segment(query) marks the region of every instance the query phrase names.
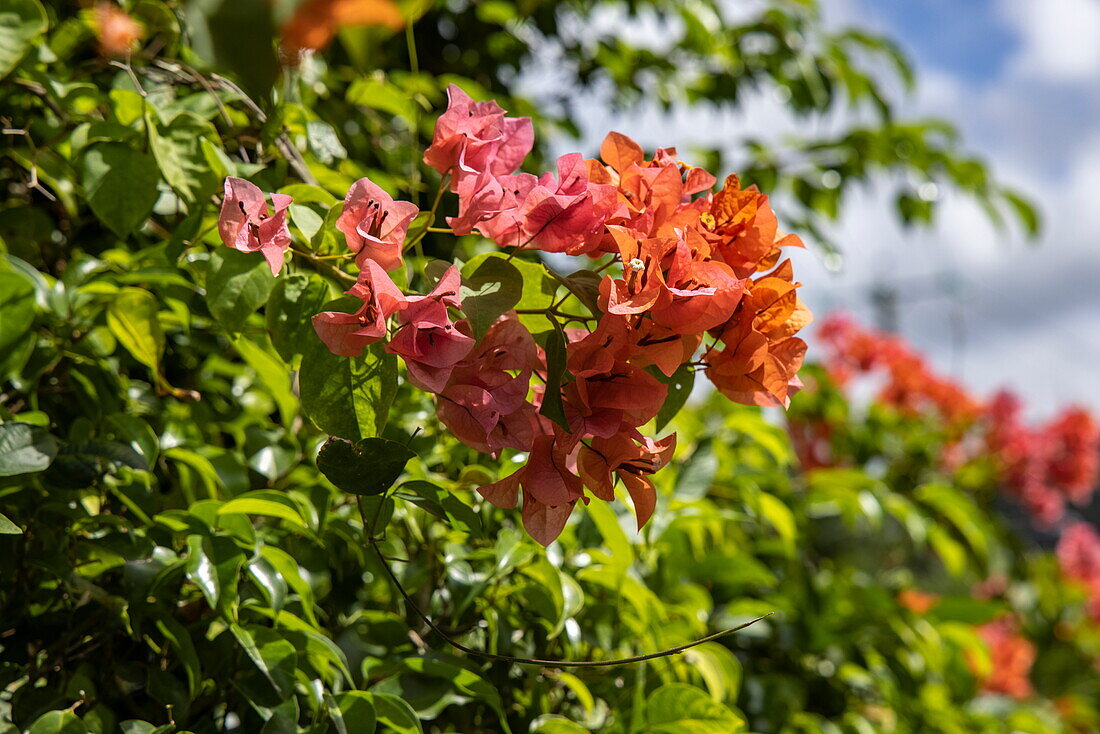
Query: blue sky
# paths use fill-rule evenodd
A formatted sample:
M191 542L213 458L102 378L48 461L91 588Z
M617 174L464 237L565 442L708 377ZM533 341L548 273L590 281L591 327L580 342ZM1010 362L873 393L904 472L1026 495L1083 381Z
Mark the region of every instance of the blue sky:
M1021 41L999 14L993 0L881 0L862 3L867 11L891 31L892 35L900 39L923 68L937 68L974 82L981 82L996 78L1019 45Z
M932 232L903 232L883 217L883 201L872 196L854 204L836 233L849 247L851 267L832 283L819 279L807 296L826 307L839 304L869 318L867 299L844 297L843 284L869 279L890 282L903 262L905 274L925 273L941 280L941 290L902 308L901 331L928 352L942 369L952 372L985 393L1006 385L1026 396L1036 416L1050 414L1066 403L1079 402L1100 410L1100 126L1100 0L822 0L834 23L867 23L897 39L916 62L920 89L905 105L910 114L934 113L952 120L963 132L965 147L983 155L999 176L1030 194L1042 209L1047 227L1035 246L991 230L973 206L947 193L939 226Z

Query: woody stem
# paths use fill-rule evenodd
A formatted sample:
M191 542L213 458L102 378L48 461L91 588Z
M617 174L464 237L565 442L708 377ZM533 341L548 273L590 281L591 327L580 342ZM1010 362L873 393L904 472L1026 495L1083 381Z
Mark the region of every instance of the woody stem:
M363 523L367 543L377 556L380 565L410 610L426 624L429 629L451 646L469 655L502 662L553 667L601 667L623 665L679 654L688 649L744 629L770 616L772 612L742 624L675 647L652 653L619 659L583 661L557 660L520 657L491 653L469 647L455 640L445 632L419 607L405 588L378 547L379 539L374 536L374 527L380 513L381 502L373 520L368 521L363 499L359 496L357 503ZM386 494L381 501L385 502Z

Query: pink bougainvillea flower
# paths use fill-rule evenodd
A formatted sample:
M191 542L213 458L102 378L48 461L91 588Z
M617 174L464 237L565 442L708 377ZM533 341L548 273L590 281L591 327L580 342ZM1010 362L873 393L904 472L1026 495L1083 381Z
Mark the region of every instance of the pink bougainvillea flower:
M576 255L592 251L601 239L603 224L618 212L619 204L614 187L589 181L587 165L580 153L562 155L557 162L558 176L548 173L540 177L538 184L528 193L521 207L524 241L516 244L527 244L548 252L565 252Z
M457 267L451 266L431 294L424 296L407 296L407 306L399 314L398 320L402 325L386 347L387 351L397 354L404 359L410 381L416 386L433 393L439 393L445 388L454 366L466 357L476 342L468 333L468 324L464 321L452 322L446 306L461 307L459 294L460 276Z
M455 367L445 388L439 395L437 412L440 419L461 442L477 450L497 456L506 447L528 452L536 434L538 422L536 407L527 399L532 372L540 365L535 341L529 331L511 313L502 317L489 329L473 352Z
M649 477L668 463L675 449L676 439L675 433L659 442L633 431L633 435L619 434L606 439L594 438L589 446L582 443L578 457L578 467L585 486L599 498L608 501L614 500L614 482L616 477L622 480L634 503L638 529L642 528L650 518L656 505L656 491Z
M504 509L513 509L517 505L519 491L522 487L523 501L522 517L525 528L534 540L548 546L561 532L578 499L583 497L583 486L580 478L570 468L568 443L551 434L539 435L534 441L526 464L514 473L498 482L480 487L477 491L489 502Z
M324 312L314 316L312 322L319 337L334 354L345 356L358 356L364 347L381 339L386 335L388 318L406 306L407 299L378 263L368 259L360 271L358 281L345 293L362 301L362 307L353 314L337 312Z
M1100 536L1094 528L1085 522L1077 522L1070 526L1063 534L1057 546L1057 555L1062 572L1068 577L1084 585L1088 594L1086 610L1094 620L1100 621Z
M494 175L506 175L514 172L533 147L534 138L531 118L506 118L503 110L494 101L476 102L460 88L453 84L448 87L448 109L437 119L432 144L424 153L424 162L442 174L452 174L452 191L466 175L487 172Z
M291 236L286 221L287 211L293 197L281 194L271 194L274 213L269 210L265 196L259 188L246 180L234 177L226 177L224 184L224 196L218 222L218 231L224 244L242 252L261 252L268 263L273 275L277 275L284 264L283 254L290 246Z
M365 259L375 260L387 273L398 267L402 261L401 255L408 227L419 211L416 205L406 201L395 201L388 193L366 178L361 178L353 184L345 198L343 211L337 220L336 227L344 234L348 247L355 255L356 262L362 269Z

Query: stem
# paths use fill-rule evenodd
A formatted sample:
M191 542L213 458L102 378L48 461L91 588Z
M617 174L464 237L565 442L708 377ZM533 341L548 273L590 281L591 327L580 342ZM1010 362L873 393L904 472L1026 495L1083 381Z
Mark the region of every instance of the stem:
M412 152L410 183L411 196L419 202L420 174L418 157L419 143L419 125L420 119L419 106L414 99L413 108L413 117L411 129L412 144L411 148ZM411 72L416 77L419 73L418 59L413 30L413 24L406 24L406 41Z
M565 320L584 321L590 321L596 318L591 315L582 315L562 312L552 307L547 309L515 309L515 314L527 314L536 315L549 314Z
M363 519L367 542L378 558L380 564L405 602L422 621L436 634L453 647L469 655L503 662L551 667L604 667L631 664L678 654L704 643L715 640L746 628L775 613L770 612L740 625L714 633L679 646L652 653L624 658L599 661L575 661L529 658L491 653L471 648L453 639L440 628L415 602L403 586L377 546L379 539L374 536L374 526L381 508L381 503L373 521L367 522L366 513L361 496L357 500L360 515ZM382 495L382 502L386 500L386 495Z
M310 267L320 274L330 276L337 280L350 284L357 282L357 278L330 264L327 260L336 258L327 256L320 256L311 252L290 248L292 252L303 257L309 263ZM342 254L339 258L344 259Z

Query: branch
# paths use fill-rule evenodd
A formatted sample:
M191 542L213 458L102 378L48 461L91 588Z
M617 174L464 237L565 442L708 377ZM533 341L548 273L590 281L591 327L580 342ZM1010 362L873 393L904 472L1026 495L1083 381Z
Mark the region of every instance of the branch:
M367 521L361 498L358 504L364 527L369 532L368 544L377 556L380 564L406 603L429 628L451 646L469 655L503 662L551 667L600 667L626 665L679 654L689 649L742 630L776 613L771 612L742 624L695 640L682 645L652 653L618 659L589 661L575 661L528 658L497 654L471 648L453 639L447 634L424 612L415 603L385 559L377 545L380 538L373 536L374 524Z

